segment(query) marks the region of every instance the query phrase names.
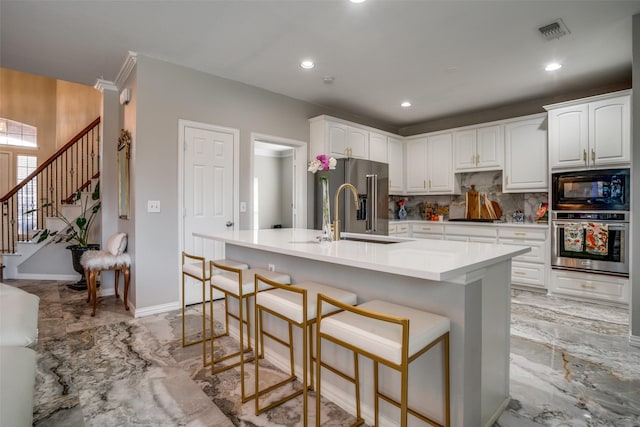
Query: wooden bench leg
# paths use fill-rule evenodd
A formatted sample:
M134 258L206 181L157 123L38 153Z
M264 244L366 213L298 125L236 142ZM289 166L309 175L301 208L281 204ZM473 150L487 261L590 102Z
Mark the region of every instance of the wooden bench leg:
M130 281L130 270L128 266L123 266L122 269L123 274L125 283L124 284L124 304L125 308L128 312L129 309L128 302L128 297ZM120 274L118 273L116 272L116 274Z
M89 297L93 300L92 303L93 304L91 316L95 316L97 303L96 290L96 279L99 271L95 270L92 270L90 274L90 281L88 285L90 289L91 296Z
M115 294L116 298L119 298L119 278L120 270L117 268L114 269L115 281Z
M90 277L91 271L88 269L84 269L85 280L87 284L87 302L88 304L91 300L91 292L89 284L90 282Z

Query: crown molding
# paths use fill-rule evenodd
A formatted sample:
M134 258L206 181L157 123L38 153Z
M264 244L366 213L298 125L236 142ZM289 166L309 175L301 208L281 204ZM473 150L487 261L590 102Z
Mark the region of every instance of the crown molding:
M97 79L96 84L95 82L94 88L100 91L100 92L109 91L118 91L117 87L113 82L101 79Z
M129 50L128 55L119 72L115 80L115 85L119 88L123 87L125 82L126 81L137 62L137 53Z

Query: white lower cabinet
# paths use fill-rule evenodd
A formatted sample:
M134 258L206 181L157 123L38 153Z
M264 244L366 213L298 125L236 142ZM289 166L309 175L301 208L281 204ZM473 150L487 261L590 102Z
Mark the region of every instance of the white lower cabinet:
M514 260L512 263L512 284L517 284L535 287L545 288L546 268L544 264L537 264L526 262L519 262Z
M545 288L547 282L546 278L548 269L548 244L547 239L548 233L548 229L535 229L523 227L505 227L499 229L499 243L503 244L521 246L529 246L531 251L513 258L512 263L512 284L516 284L536 287Z
M390 236L405 237L410 237L410 224L406 223L395 223L393 224L389 224L388 231L388 235Z
M496 243L497 233L497 226L473 226L451 225L447 225L445 228L445 240L469 241L472 242Z
M547 288L549 259L548 228L504 225L497 224L475 225L463 225L451 223L442 223L425 221L411 223L411 238L440 239L455 241L490 243L496 243L519 246L529 246L531 251L513 258L512 263L512 284L541 288Z
M413 223L411 229L411 237L425 239L429 239L444 240L444 224L440 223L428 224L421 224Z
M587 273L552 269L550 275L550 280L549 293L554 294L575 297L626 304L629 304L629 279L621 277Z

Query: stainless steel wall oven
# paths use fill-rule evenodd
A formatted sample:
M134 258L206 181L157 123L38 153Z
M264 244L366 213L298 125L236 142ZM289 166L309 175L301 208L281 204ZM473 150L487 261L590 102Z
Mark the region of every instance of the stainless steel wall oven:
M604 169L594 170L556 173L552 174L551 251L551 268L617 275L629 277L629 247L630 169Z
M629 212L573 212L561 211L552 213L551 252L551 264L552 268L616 275L629 277Z

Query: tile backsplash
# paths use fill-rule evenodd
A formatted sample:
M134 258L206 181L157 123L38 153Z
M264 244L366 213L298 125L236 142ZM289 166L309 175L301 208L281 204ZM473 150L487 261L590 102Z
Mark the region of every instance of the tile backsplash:
M498 202L502 209L502 219L508 222L513 222L512 214L518 210L524 213L524 222L533 222L540 203L548 203L548 192L532 193L502 193L502 171L489 171L460 174L461 191L459 195L427 195L403 196L393 195L389 196L389 219L398 219L398 201L404 200L407 213L407 219L420 220L424 219L425 211L431 211L437 207L438 212L444 214L445 219L454 218L465 218L465 195L471 188L471 184L475 185L475 190L481 193L487 193L489 199Z

